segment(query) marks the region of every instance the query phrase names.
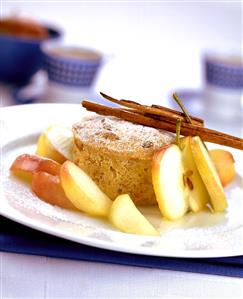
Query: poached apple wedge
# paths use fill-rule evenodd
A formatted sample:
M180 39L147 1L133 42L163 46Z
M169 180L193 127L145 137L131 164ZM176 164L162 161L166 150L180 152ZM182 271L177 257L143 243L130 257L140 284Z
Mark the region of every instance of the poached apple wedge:
M191 148L194 160L196 164L198 170L210 196L210 200L212 207L215 212L222 212L227 208L227 203L224 191L219 177L213 162L207 150L199 136L195 136L191 138Z
M152 180L157 201L161 212L163 216L170 220L174 220L180 218L187 212L188 208L188 187L184 183L183 179L184 169L181 151L177 145L172 144L162 148L154 154L152 162Z
M191 148L191 136L189 136L181 139L181 143L182 159L184 166L185 173L184 174L184 179L186 184L188 184L189 192L189 197L188 197L190 209L194 212L197 212L205 209L210 200L210 198L204 183L198 171L196 164L195 164Z
M213 161L214 164L218 173L220 179L223 186L225 186L232 182L235 177L236 173L235 168L234 162L235 163L233 155L229 152L225 150L221 149L215 149L209 151L210 156Z
M62 164L65 160L72 160L73 137L71 129L67 127L59 125L52 125L43 132L39 138L37 145L36 154L45 157L52 159Z
M117 197L112 204L109 216L111 223L116 227L123 232L143 235L147 235L158 236L159 234L157 230L153 226L137 208L128 194L124 194Z
M109 212L112 202L109 197L104 194L90 177L81 169L72 162L67 160L61 167L60 174L61 184L68 199L72 202L75 207L84 212L91 215L96 216L108 216Z
M74 210L78 210L76 208L66 196L63 189L61 185L59 176L55 176L43 171L33 172L32 183L32 189L35 194L40 198L46 202L53 205L56 205L62 208Z
M33 173L39 171L43 171L48 173L52 175L59 175L61 165L58 163L56 161L35 155L27 154L23 154L19 156L18 156L12 164L10 168L10 171L21 178L30 181Z

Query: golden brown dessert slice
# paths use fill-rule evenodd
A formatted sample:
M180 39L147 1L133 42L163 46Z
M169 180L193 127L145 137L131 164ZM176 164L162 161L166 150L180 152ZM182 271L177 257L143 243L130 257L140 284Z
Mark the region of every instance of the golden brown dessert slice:
M120 194L129 194L134 202L139 205L147 205L156 204L156 199L152 184L151 164L154 152L163 146L174 141L174 135L165 131L134 124L114 117L107 117L96 115L85 118L73 126L74 140L74 152L73 154L74 162L94 180L103 192L113 200Z

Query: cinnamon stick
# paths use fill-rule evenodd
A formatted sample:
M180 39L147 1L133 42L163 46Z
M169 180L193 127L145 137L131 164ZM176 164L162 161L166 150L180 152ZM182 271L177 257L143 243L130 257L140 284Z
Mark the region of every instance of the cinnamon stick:
M119 100L107 95L102 92L100 92L100 93L103 97L109 101L117 104L123 106L130 108L150 114L161 116L167 118L165 117L174 118L176 121L178 118L185 122L188 122L188 120L184 114L184 113L165 107L156 105L149 106L145 105L142 105L138 103L133 101L123 100L124 99ZM193 124L195 125L202 126L204 125L204 121L202 119L190 115L190 119L191 119Z
M159 120L152 117L149 117L135 111L136 110L131 110L131 111L118 108L113 108L109 107L99 104L87 101L83 101L82 104L83 107L90 111L96 112L97 114L117 117L134 123L152 127L157 129L161 129L169 131L175 134L176 127L176 123L172 117L169 122L161 119ZM202 140L243 150L243 139L236 137L220 132L199 126L183 122L182 121L181 126L181 131L180 131L183 136L201 136Z

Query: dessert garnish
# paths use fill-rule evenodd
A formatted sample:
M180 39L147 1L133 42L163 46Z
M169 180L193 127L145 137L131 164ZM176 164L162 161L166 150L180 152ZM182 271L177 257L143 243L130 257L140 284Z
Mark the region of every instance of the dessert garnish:
M89 111L95 112L100 115L113 116L138 124L164 130L175 133L176 131L176 123L178 119L182 119L180 132L184 136L199 136L202 140L243 150L243 139L221 132L203 127L204 122L202 119L189 115L192 123L190 123L186 115L175 110L156 105L149 106L140 104L133 101L122 100L118 100L103 93L100 94L109 101L113 102L131 109L115 108L84 100L81 105Z
M159 116L163 117L164 121L168 119L169 122L171 118L175 120L180 119L185 121L191 123L191 122L196 125L202 125L203 127L204 122L203 120L197 117L193 117L188 115L188 114L182 105L180 101L178 103L178 97L174 92L174 98L178 104L180 102L180 108L181 106L183 112L181 112L168 108L157 105L148 106L144 105L142 105L133 101L123 100L118 100L111 97L101 92L99 93L106 99L114 103L133 109L139 113L138 110L143 115L148 116L153 116L156 117L157 115L160 120ZM185 119L185 115L187 116ZM126 110L129 111L131 110Z

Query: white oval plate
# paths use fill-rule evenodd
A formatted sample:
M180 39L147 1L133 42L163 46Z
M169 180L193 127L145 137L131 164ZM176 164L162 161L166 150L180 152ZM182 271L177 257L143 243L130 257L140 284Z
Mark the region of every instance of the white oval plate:
M237 179L226 190L229 207L225 213L215 214L208 212L203 212L196 214L190 213L180 220L173 222L163 220L157 207L143 208L143 212L161 233L160 237L141 236L122 233L118 231L105 220L90 217L82 213L69 211L47 204L34 195L29 186L10 174L8 170L12 162L19 154L28 153L34 153L37 139L40 133L50 124L59 123L71 124L81 119L87 112L83 111L80 105L70 104L35 104L2 108L0 121L1 127L1 171L0 214L22 224L50 234L84 244L106 249L130 253L158 256L181 257L217 257L243 255L243 194L242 165L242 152L230 149L236 159Z

